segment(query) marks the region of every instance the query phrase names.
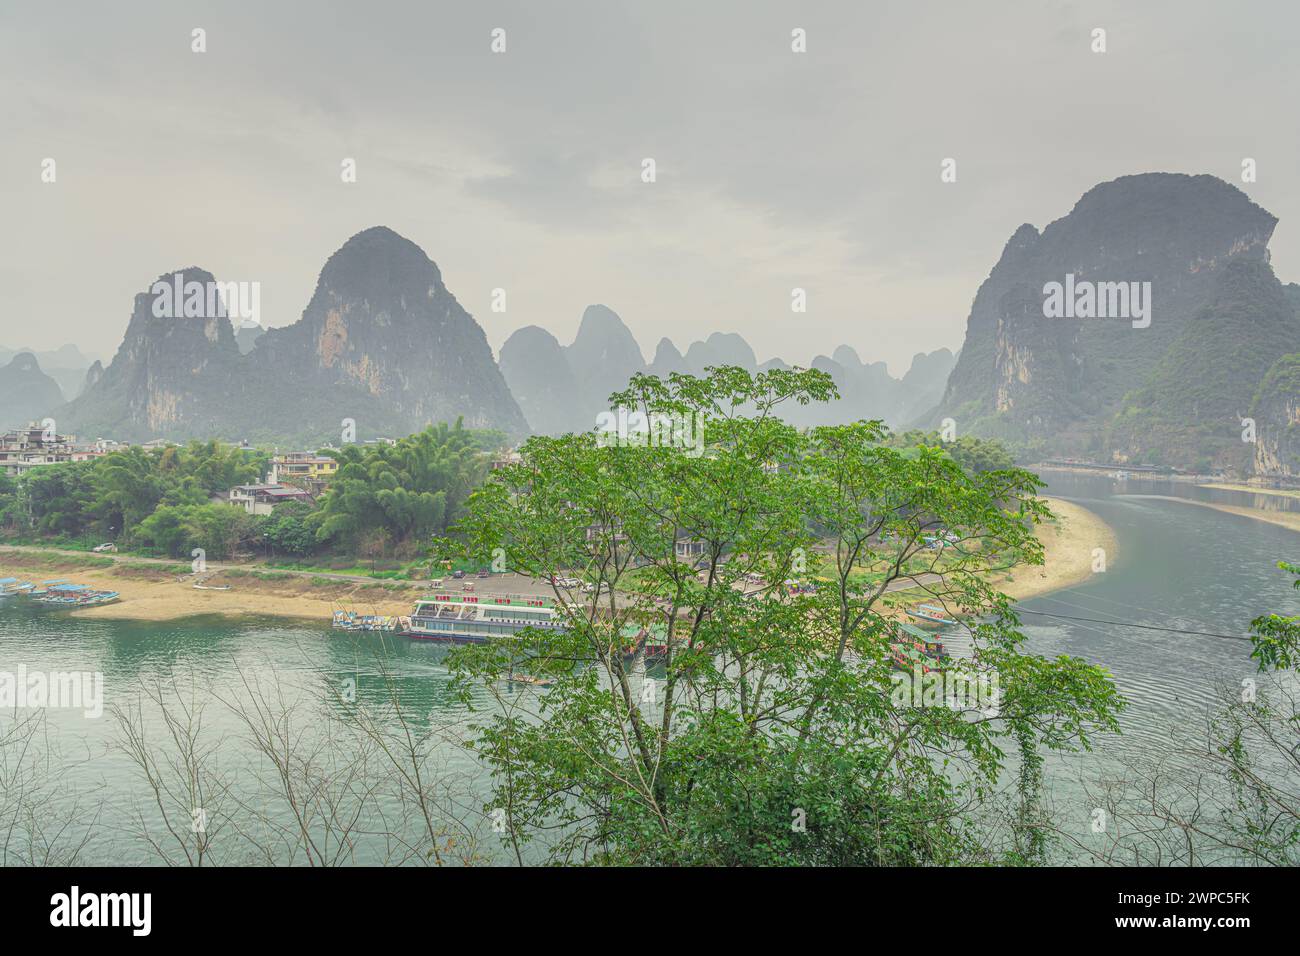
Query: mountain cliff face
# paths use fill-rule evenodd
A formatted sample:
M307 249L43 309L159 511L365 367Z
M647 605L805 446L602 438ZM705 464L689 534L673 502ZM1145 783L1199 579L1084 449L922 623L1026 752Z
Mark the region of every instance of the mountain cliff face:
M92 359L81 352L79 348L71 343L52 350L43 350L28 348L20 348L16 349L0 347L0 366L9 363L13 357L22 352L30 353L35 356L42 372L57 383L64 397L74 397L78 394L89 368L92 364Z
M62 394L57 383L42 371L35 355L21 351L0 369L0 428L20 428L32 421L38 421L50 414L62 403Z
M407 434L428 424L463 417L467 426L498 428L517 436L527 426L498 369L483 331L446 288L437 267L416 244L381 226L354 235L325 263L312 298L298 323L266 332L247 355L247 365L267 413L285 418L282 427L300 421L313 433L334 435L342 418L355 419L359 433Z
M1300 482L1300 352L1282 356L1270 369L1261 383L1251 409L1251 416L1257 424L1256 442L1254 446L1253 470L1257 477L1270 480L1281 480L1289 483Z
M314 442L339 439L343 418L355 421L357 437L406 434L431 423L463 417L468 426L498 428L512 435L522 435L527 426L497 367L482 330L445 287L435 264L412 242L380 226L355 235L327 261L312 298L298 323L262 333L244 355L228 317L155 317L151 292L138 294L124 341L107 369L91 369L82 395L59 412L60 429L89 437L101 435L124 439L215 437ZM211 282L212 275L195 268L183 270L183 281Z
M1294 313L1278 307L1278 291L1268 263L1267 245L1277 220L1234 187L1213 177L1155 173L1120 178L1089 190L1068 215L1039 231L1025 224L1014 233L973 303L964 344L942 399L927 417L929 425L951 416L963 432L1004 437L1048 452L1083 454L1193 466L1207 458L1206 436L1217 436L1207 456L1215 465L1240 460L1239 421L1267 367L1260 356L1293 332ZM1113 311L1124 302L1113 283L1149 296L1147 318L1134 309L1109 317L1047 317L1044 306L1049 282L1095 292L1094 311L1106 296ZM1066 315L1088 315L1078 298ZM1259 334L1263 340L1243 343L1244 337Z
M54 414L60 431L84 437L110 437L137 441L158 436L197 437L217 434L233 408L239 408L239 353L229 321L220 317L154 315L154 295L148 290L135 295L134 306L123 341L109 366L90 384L97 370L92 366L84 393ZM163 274L157 281L170 284L178 272L184 283L214 281L211 274L194 266Z

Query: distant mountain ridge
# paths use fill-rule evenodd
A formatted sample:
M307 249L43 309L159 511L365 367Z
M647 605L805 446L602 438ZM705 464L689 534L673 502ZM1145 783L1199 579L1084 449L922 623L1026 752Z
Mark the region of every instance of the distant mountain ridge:
M6 419L0 423L0 431L22 427L41 418L62 401L62 394L55 380L43 372L35 355L29 352L19 352L0 368L0 407Z
M0 365L8 364L17 354L30 353L35 357L42 372L56 382L64 399L74 398L79 393L87 372L95 360L93 356L87 356L76 345L66 344L56 349L42 350L27 348L14 349L0 346Z
M644 372L663 378L674 372L702 375L709 366L736 365L752 373L789 365L778 357L759 364L753 349L739 332L712 332L706 339L692 342L683 354L669 338L660 339L648 364L636 340L621 318L605 305L591 305L585 310L573 342L565 347L546 329L531 325L515 331L500 348L500 367L534 432L551 435L592 430L598 414L609 407L608 395L624 387L633 374ZM852 348L841 345L831 357L817 356L809 365L833 376L842 398L826 405L789 406L781 414L794 424L805 426L880 417L899 429L937 402L956 357L946 347L930 353L917 353L907 374L901 380L890 377L884 362L863 363Z
M221 438L314 443L339 440L344 419L354 422L358 438L407 434L432 423L463 418L467 426L498 429L515 437L528 428L496 365L482 329L447 290L437 266L415 244L382 226L353 235L325 264L310 302L297 323L245 338L242 349L230 320L224 316L160 317L153 315L154 295L139 292L124 339L110 365L90 368L83 394L55 412L61 430L87 437L108 436L133 441L155 438ZM192 267L180 270L184 282L213 282L208 272Z

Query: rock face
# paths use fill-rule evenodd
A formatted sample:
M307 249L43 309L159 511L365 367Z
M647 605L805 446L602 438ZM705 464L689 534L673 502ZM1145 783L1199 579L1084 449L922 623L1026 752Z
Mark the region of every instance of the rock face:
M93 365L82 394L56 413L60 430L84 437L110 437L135 441L156 437L203 437L220 434L231 413L240 409L239 354L229 320L213 316L154 315L155 296L148 290L135 295L133 310L123 341L109 366L99 374ZM193 266L163 274L157 281L171 284L177 272L185 283L214 281L210 273Z
M1264 377L1251 408L1251 417L1256 423L1256 442L1254 446L1253 469L1258 478L1300 485L1300 351L1279 358Z
M43 372L35 356L26 352L19 352L0 371L0 428L20 428L32 421L38 421L54 412L62 403L62 393L57 383Z
M298 323L261 334L247 354L242 354L229 318L222 315L199 317L156 317L151 292L139 293L124 341L107 369L90 371L83 394L59 412L61 429L124 439L215 437L312 442L339 441L343 418L355 421L357 438L411 433L430 423L463 417L468 426L498 428L515 437L527 427L496 365L481 328L446 289L436 266L414 243L379 226L355 235L327 261L311 300ZM210 274L194 268L182 270L184 281L212 282Z
M526 423L497 366L482 329L448 291L435 264L417 245L385 227L374 227L352 237L324 265L313 296L298 323L266 332L246 357L254 385L259 387L268 412L289 417L280 427L302 421L313 434L337 435L343 418L355 419L359 434L408 434L430 423L463 418L467 427L498 428L513 436L526 432Z
M247 354L266 331L261 325L253 321L248 320L235 329L235 339L241 354Z
M1188 466L1240 462L1240 419L1283 338L1296 334L1294 311L1279 307L1280 294L1268 264L1267 244L1278 220L1234 187L1214 177L1153 173L1121 178L1089 189L1069 214L1039 232L1031 225L1020 226L976 295L968 321L966 339L942 399L926 418L931 426L946 416L956 420L959 431L1003 437L1039 450ZM1150 283L1150 323L1131 313L1115 317L1047 317L1044 306L1047 283L1066 283L1069 275L1077 288L1108 289L1103 283Z

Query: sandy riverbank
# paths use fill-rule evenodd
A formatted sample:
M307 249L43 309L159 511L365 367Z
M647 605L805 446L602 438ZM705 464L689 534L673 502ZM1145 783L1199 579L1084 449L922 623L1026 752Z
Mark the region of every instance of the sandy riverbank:
M291 575L257 578L248 573L218 571L203 582L210 587L230 586L230 590L195 590L192 576L180 575L159 566L121 562L110 567L86 569L78 560L0 549L0 576L14 576L35 581L59 577L93 587L119 591L121 599L118 603L69 611L77 616L86 618L161 621L199 615L268 616L309 619L328 624L334 609L346 606L361 613L408 614L414 598L425 589L399 582L385 584L346 581Z
M63 578L80 584L119 591L122 599L117 603L67 612L84 618L164 621L199 615L262 616L303 619L327 624L336 608L346 607L361 613L408 615L414 599L427 592L427 586L405 582L376 582L329 579L305 573L261 572L259 577L247 569L218 570L203 581L208 587L230 586L230 590L195 590L193 577L162 565L120 561L112 566L87 568L83 557L0 548L0 577L14 576L33 581ZM1045 551L1045 566L1019 569L994 584L1017 600L1082 583L1092 575L1093 548L1104 547L1109 562L1115 559L1115 540L1110 528L1093 513L1076 504L1049 497L1049 504L1058 519L1037 529ZM528 583L514 580L503 590L526 591Z
M1093 575L1094 549L1104 549L1107 568L1114 564L1118 554L1117 542L1112 529L1095 513L1075 503L1056 498L1044 497L1057 520L1038 527L1036 535L1044 547L1044 565L1021 567L993 582L997 588L1018 601L1082 583Z
M1206 483L1201 487L1232 491L1237 491L1284 498L1300 499L1300 490L1253 486L1248 484L1226 483Z
M1250 518L1283 527L1300 533L1300 512L1277 511L1265 509L1208 502L1173 496L1148 496L1206 508ZM1259 489L1248 489L1254 491Z

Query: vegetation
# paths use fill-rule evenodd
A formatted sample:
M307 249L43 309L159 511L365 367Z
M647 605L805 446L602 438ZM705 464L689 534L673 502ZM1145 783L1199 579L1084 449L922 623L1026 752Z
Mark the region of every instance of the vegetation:
M240 507L214 500L237 485L259 482L269 466L269 453L209 441L149 450L138 445L85 462L60 463L32 469L19 478L0 477L0 526L11 541L32 540L83 548L110 541L125 549L188 558L196 547L215 560L260 550L270 557L299 559L332 552L376 559L392 554L410 557L426 548L431 533L443 531L488 469L486 451L501 440L497 433L466 430L460 424L442 425L395 442L325 451L341 461L331 489L316 503L295 501L277 505L271 515L249 515Z
M322 504L316 536L319 543L334 543L354 554L385 553L390 546L399 553L411 553L426 546L431 533L443 531L487 472L484 435L463 428L459 420L454 426L438 425L390 445L346 446L343 450L327 452L340 461L339 469Z
M967 472L947 451L928 446L905 452L888 444L879 422L797 430L777 417L782 403L824 401L835 393L829 377L820 372L721 368L705 380L675 373L666 381L639 375L614 402L660 415L703 416L707 450L697 458L670 447L599 447L589 435L531 439L521 448L523 462L500 470L476 493L439 554L482 558L501 549L511 569L545 579L576 567L589 580L611 586L568 608L565 633L529 631L509 644L461 648L453 661L461 680L496 688L499 674L522 663L555 681L533 710L514 700L478 723L475 744L495 774L490 810L522 861L523 845L538 839L551 860L649 865L1038 863L1049 845L1041 794L1042 750L1088 747L1095 732L1114 729L1121 701L1105 671L1075 658L1028 656L1007 599L984 583L984 572L1014 555L1042 563L1033 527L1050 516L1032 473L1006 468ZM897 698L901 684L889 665L889 640L896 626L888 588L919 576L904 570L940 532L963 554L924 578L932 597L983 620L970 631L979 659L951 665L967 682L996 677L1002 693L978 703ZM660 677L630 665L622 650L638 628L666 637L667 655ZM827 541L831 586L791 598L779 587ZM1010 753L1017 755L1013 789L1006 810L996 797ZM677 559L675 544L684 537L704 544L697 566ZM738 585L752 574L769 585L748 599ZM641 594L622 594L624 581L635 573ZM864 566L877 573L867 582L856 572Z

